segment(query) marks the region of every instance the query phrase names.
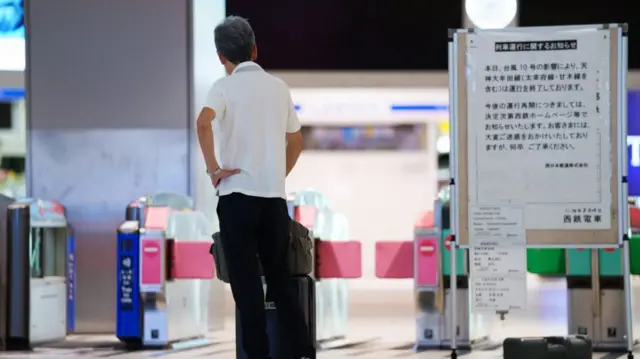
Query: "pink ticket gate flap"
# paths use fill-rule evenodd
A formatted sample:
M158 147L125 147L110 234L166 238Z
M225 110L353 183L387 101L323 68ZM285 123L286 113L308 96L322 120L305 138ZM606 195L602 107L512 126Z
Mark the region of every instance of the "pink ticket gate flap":
M140 292L145 293L157 293L162 291L166 274L165 269L165 264L164 233L161 231L151 231L147 230L141 235L140 246Z
M296 206L294 209L294 219L306 227L312 230L314 229L317 212L317 208L313 206L304 205L306 206Z
M633 230L637 230L636 231L640 229L640 208L634 207L632 207L628 210L630 211L629 216L629 220L630 226Z
M152 230L165 230L167 226L168 219L171 213L171 208L167 207L159 207L152 206L143 208L145 212L144 217L144 228Z
M362 254L361 243L357 241L329 241L315 240L316 262L315 274L316 278L326 278L324 279L337 278L354 279L362 277Z
M434 237L432 238L418 238L414 241L416 248L415 252L416 260L415 285L418 286L438 286L439 268L438 238Z
M207 241L167 240L169 275L169 280L182 279L213 279L215 272L215 266L209 251L211 244Z
M453 239L452 235L450 235L446 237L444 242L446 250L449 251L451 250L451 244L453 240Z
M375 252L375 274L377 278L392 279L406 279L414 277L414 241L381 241L376 243Z

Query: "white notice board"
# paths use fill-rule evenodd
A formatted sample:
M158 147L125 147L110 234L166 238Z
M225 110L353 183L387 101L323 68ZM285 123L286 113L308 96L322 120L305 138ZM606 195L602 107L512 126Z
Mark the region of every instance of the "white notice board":
M622 32L620 26L597 26L530 28L462 31L454 34L454 43L456 67L454 112L452 129L456 209L459 227L456 234L459 244L465 246L480 242L473 236L474 207L522 207L525 244L544 245L616 244L620 241L618 223L621 201L626 195L626 187L622 189L618 158L623 155L624 139L620 131L619 93L627 95L618 89L620 74L627 71L619 66Z
M509 311L526 309L527 278L526 271L526 246L616 245L622 241L620 234L627 217L624 159L626 152L625 86L626 62L622 61L625 51L623 27L616 25L589 26L518 28L495 30L459 30L453 34L450 55L452 167L452 195L453 231L458 245L469 248L471 302L474 311Z

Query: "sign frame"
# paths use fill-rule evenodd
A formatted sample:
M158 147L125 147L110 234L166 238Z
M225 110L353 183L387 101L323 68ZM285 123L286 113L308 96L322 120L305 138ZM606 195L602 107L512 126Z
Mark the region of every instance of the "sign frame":
M609 44L609 63L608 86L603 89L604 96L609 96L609 135L611 172L609 177L611 226L607 229L528 229L524 228L524 243L519 245L523 251L527 248L622 248L626 316L627 348L631 353L634 345L632 321L629 239L627 234L629 221L627 173L628 154L627 139L627 64L628 28L626 24L599 24L595 25L507 28L496 30L464 29L453 29L449 31L449 47L450 130L451 148L450 152L451 194L451 234L453 238L452 249L461 248L470 249L477 244L469 242L469 205L468 111L469 103L468 88L476 79L469 70L467 44L469 37L485 34L507 34L540 35L542 43L545 36L588 31L601 32ZM457 284L454 278L457 268L456 257L451 257L451 304L454 309L457 305ZM454 329L450 332L452 357L457 357L457 341ZM457 323L457 312L453 311L451 321ZM508 273L501 273L494 276L508 277ZM507 312L501 311L497 313L503 315ZM509 245L505 243L497 248ZM469 276L473 275L470 269Z
M628 218L627 188L626 183L627 167L626 116L627 112L626 67L626 49L623 43L625 26L616 24L609 25L514 28L495 30L464 29L456 31L452 37L454 57L450 65L454 66L453 73L451 114L451 173L455 184L452 189L452 215L458 228L456 232L456 243L463 247L469 245L468 219L469 205L468 142L468 100L469 76L459 72L459 69L468 69L467 48L467 39L471 36L478 36L483 34L514 33L530 34L537 32L552 34L563 32L588 31L601 31L609 34L610 44L610 63L609 84L610 115L611 173L610 179L611 199L611 228L600 230L526 229L527 244L554 248L578 245L583 247L598 246L620 246L622 239Z

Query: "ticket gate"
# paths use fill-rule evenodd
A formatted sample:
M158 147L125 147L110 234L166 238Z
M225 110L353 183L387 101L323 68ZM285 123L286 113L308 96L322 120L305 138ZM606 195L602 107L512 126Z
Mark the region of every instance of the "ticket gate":
M67 334L75 329L75 242L66 220L64 207L59 202L27 199L23 199L9 205L5 241L2 245L6 250L6 259L3 263L3 277L7 278L6 297L3 301L3 308L8 315L4 324L4 350L26 350L36 345L64 340Z
M317 333L320 343L325 343L346 340L347 335L348 305L348 285L347 280L340 278L319 278L317 285L321 292L319 298L316 302L316 308L320 308L318 314L318 324ZM318 237L320 240L329 242L336 241L344 241L348 240L348 224L345 217L341 214L332 211L326 207L320 210L316 218L315 228L317 228Z
M316 278L316 334L319 345L323 345L346 339L348 311L348 287L345 279L324 279ZM296 218L313 232L315 237L324 241L330 241L334 239L333 232L333 222L334 213L329 209L326 197L319 192L309 189L297 192L295 199L295 204L298 208L299 218L302 214L305 219Z
M415 281L417 314L416 323L416 350L435 348L450 348L451 342L452 325L455 325L456 341L459 349L469 349L489 342L489 329L497 317L493 315L484 313L474 313L470 310L469 271L468 249L452 249L450 236L449 201L438 200L435 204L434 217L434 227L424 228L429 223L419 223L415 230ZM455 278L458 292L456 309L451 306L451 255L455 255L458 264ZM452 313L455 309L457 313L457 323L452 323Z
M593 349L599 351L627 351L625 299L622 254L622 249L567 249L566 270L568 294L568 332L572 334L579 334L589 336L593 341ZM640 302L632 299L632 311L634 340L637 344L640 334L640 319L637 315L640 307ZM631 261L638 261L640 253L637 237L632 237L631 256ZM638 281L636 275L640 274L636 265L632 267L632 284Z
M315 238L314 250L316 260L313 276L316 280L316 336L319 347L327 349L343 344L347 339L348 308L349 304L348 289L348 279L360 278L362 274L361 258L362 254L361 242L349 240L348 221L344 215L331 211L328 207L326 198L318 192L313 190L305 190L297 193L291 207L293 218L311 230Z
M187 196L182 194L170 192L159 192L144 197L147 205L167 207L176 210L184 210L188 209L193 210L194 208L193 200ZM139 221L141 214L141 205L140 198L128 204L125 213L125 220Z
M207 344L209 291L211 280L214 276L214 266L209 254L210 239L212 234L212 224L203 213L189 210L175 210L165 206L147 205L147 198L142 198L139 204L140 221L128 220L119 227L117 242L117 285L116 336L131 349L171 347L178 348L194 347Z
M225 319L225 302L226 290L223 282L214 277L210 282L209 303L209 322L208 326L210 331L220 330L224 329ZM194 210L194 205L193 200L187 196L182 194L170 192L160 192L146 196L146 201L147 205L158 206L165 206L178 211L189 209ZM140 200L132 201L126 208L125 219L128 220L139 221L141 214Z
M467 249L456 249L454 254L458 264L455 278L458 292L456 309L451 307L451 257L453 250L450 241L449 201L440 195L436 202L434 212L423 215L415 225L413 241L395 242L376 242L376 274L377 278L396 279L413 278L416 304L416 350L437 349L450 349L452 326L455 324L456 342L459 349L468 349L490 343L489 328L497 318L489 314L471 312L469 297L469 278ZM457 313L457 323L452 324L452 313L455 309Z

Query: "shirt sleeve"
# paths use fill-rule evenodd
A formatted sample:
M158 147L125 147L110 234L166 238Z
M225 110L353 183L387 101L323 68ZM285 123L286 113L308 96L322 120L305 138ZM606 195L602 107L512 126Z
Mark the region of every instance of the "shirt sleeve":
M301 125L294 105L291 97L289 93L289 105L288 103L289 111L287 120L286 131L288 133L294 133L300 130L301 129Z
M226 103L224 95L219 86L214 84L208 93L206 101L204 107L208 107L215 111L215 119L219 120L223 119L225 114L226 108Z

